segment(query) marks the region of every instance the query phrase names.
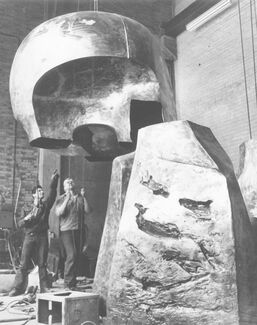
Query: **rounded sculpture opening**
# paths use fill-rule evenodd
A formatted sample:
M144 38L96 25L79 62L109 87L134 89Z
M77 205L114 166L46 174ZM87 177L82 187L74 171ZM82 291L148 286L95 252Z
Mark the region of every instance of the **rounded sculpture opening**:
M124 58L110 57L88 57L67 62L52 69L43 75L35 85L33 93L33 107L42 138L39 142L37 138L32 144L46 148L48 143L45 139L49 138L49 148L53 148L53 143L50 139L54 139L62 145L73 138L75 144L80 145L93 154L110 152L120 154L119 143L124 145L121 147L131 148L127 143L132 143L131 134L130 108L132 100L159 102L159 84L153 71L149 68ZM103 148L90 148L89 144L91 140L92 125L95 125L93 132L94 139L103 139L102 133L109 135L104 137L109 140L108 144L103 145ZM91 125L91 129L85 126ZM76 139L79 135L80 140ZM145 111L147 120L147 111Z
M76 128L73 133L73 143L79 145L94 157L97 158L113 158L118 155L124 153L118 142L115 130L111 127L107 125L95 124L91 124L87 125L82 125Z

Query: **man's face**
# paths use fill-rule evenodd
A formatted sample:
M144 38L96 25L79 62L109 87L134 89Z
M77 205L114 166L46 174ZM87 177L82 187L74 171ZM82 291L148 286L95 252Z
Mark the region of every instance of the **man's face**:
M44 198L44 192L42 188L38 188L34 194L33 195L34 200L36 198L38 198L40 200Z
M70 178L69 178L65 180L64 183L64 190L66 193L71 191L71 189L72 191L74 187L74 183L72 179Z

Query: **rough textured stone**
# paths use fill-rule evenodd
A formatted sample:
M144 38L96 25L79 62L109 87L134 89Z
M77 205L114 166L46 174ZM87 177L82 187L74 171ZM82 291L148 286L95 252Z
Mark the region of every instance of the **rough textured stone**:
M246 206L254 235L255 244L257 250L257 169L256 165L257 159L257 141L252 139L245 142L240 145L240 159L238 176L238 180L239 184Z
M248 212L250 218L257 218L257 169L256 165L257 159L257 140L250 140L243 143L240 147L240 155L239 174L238 181L245 201Z
M126 155L115 158L113 162L112 172L109 192L109 196L104 229L99 252L94 281L94 289L100 296L100 313L105 315L106 311L105 310L106 302L109 286L109 279L112 261L116 243L117 234L127 189L128 184L134 159L134 152Z
M119 229L109 282L108 305L108 318L132 319L149 324L212 324L221 324L232 325L241 324L251 324L256 312L256 260L250 223L241 193L230 160L209 129L189 122L178 121L151 126L140 130L138 144Z

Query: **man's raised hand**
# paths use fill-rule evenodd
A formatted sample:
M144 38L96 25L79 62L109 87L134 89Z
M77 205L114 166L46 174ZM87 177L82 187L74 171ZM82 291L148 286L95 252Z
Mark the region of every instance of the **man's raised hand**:
M52 175L51 179L58 178L59 176L57 169L55 169Z

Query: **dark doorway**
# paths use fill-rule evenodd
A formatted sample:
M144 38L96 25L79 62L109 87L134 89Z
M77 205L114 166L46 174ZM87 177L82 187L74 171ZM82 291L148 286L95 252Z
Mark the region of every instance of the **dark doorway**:
M79 193L81 187L85 187L86 196L89 203L93 210L92 214L87 217L88 239L88 248L85 256L81 256L78 267L78 275L87 276L93 278L103 230L108 202L109 189L112 167L112 161L89 161L81 156L61 156L60 173L61 177L60 181L61 187L61 193L63 193L63 182L67 177L71 177L74 180L76 193Z
M156 101L147 101L135 100L131 100L130 112L130 116L131 132L130 134L132 142L136 145L137 139L138 130L143 127L163 122L162 111L162 107L160 103Z

